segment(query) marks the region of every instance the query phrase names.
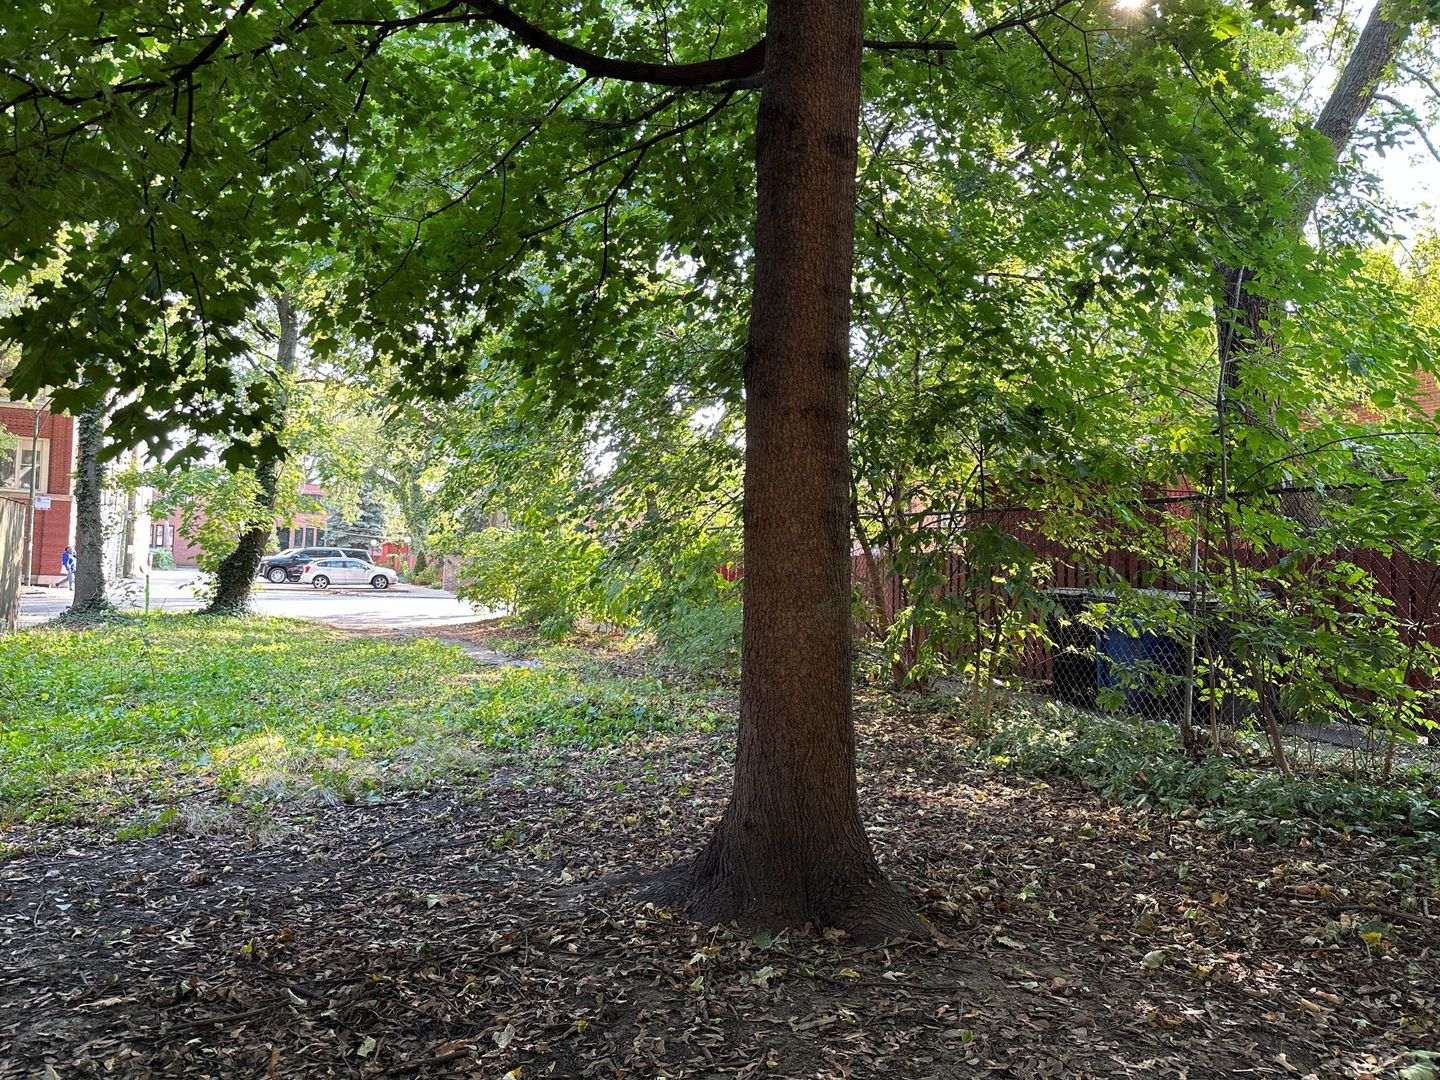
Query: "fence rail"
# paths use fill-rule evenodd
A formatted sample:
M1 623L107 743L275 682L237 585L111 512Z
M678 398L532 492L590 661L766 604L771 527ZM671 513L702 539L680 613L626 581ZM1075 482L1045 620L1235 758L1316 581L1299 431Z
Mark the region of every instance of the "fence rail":
M20 593L23 574L25 505L0 498L0 630L14 630L18 628L20 612Z

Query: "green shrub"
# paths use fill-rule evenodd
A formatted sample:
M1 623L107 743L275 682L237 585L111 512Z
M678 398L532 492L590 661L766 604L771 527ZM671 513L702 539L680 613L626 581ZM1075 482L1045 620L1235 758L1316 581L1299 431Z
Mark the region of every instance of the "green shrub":
M1284 777L1221 757L1187 758L1173 729L1136 719L1088 713L1051 702L1033 707L1017 706L1003 710L993 734L976 744L975 753L987 762L1030 775L1077 779L1115 802L1173 812L1196 808L1207 823L1228 833L1281 844L1330 832L1375 834L1440 853L1440 794L1434 784L1404 787L1370 784L1334 777Z
M155 570L172 570L176 568L176 564L173 554L170 550L162 548L155 548L150 550L150 567Z
M737 588L728 595L703 603L687 600L677 604L655 628L655 638L665 662L687 671L706 674L735 671L739 667L742 611Z
M507 608L528 625L540 628L545 637L564 636L580 619L613 624L623 620L602 575L603 549L586 532L577 527L551 523L546 529L488 528L466 538L460 597L485 606Z

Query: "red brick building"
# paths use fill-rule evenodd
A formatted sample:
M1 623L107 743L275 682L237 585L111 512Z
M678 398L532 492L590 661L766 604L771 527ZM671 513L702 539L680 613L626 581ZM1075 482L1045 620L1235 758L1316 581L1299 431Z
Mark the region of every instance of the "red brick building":
M32 473L36 497L30 578L49 585L61 579L60 556L65 547L73 543L73 499L72 476L75 447L75 423L72 417L50 413L48 408L35 409L26 403L9 401L0 396L0 497L29 507Z
M305 484L301 490L301 504L308 508L296 513L290 520L276 520L275 543L279 548L316 546L324 543L328 516L319 503L324 495L323 488L314 484ZM201 549L181 532L184 516L182 511L177 509L167 519L152 521L150 542L152 548L161 548L171 551L176 567L195 567Z
M1437 383L1436 374L1423 370L1416 373L1416 389L1415 398L1419 414L1430 417L1440 417L1440 387Z
M318 485L307 482L300 490L300 506L308 508L295 513L289 521L276 521L276 543L280 549L324 545L329 516L321 505L325 495L324 489Z

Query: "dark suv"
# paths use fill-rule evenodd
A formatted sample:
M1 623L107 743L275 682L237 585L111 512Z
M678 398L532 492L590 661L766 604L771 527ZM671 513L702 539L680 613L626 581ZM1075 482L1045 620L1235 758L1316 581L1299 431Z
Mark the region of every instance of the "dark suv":
M370 552L364 549L315 546L303 548L290 548L262 559L259 569L259 575L274 583L298 582L305 564L312 560L324 558L352 558L370 562Z

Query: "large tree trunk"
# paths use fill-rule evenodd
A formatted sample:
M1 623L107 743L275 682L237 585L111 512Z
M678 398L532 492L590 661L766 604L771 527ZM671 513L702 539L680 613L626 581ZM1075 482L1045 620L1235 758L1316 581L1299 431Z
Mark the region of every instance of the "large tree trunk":
M255 516L234 550L223 559L216 571L216 591L203 613L214 615L232 615L249 612L254 580L274 529L274 511L276 504L280 463L276 460L265 460L256 465L256 473L259 486L255 501Z
M254 581L274 528L281 460L279 455L263 459L255 465L259 485L252 518L236 547L221 563L216 572L216 593L203 613L218 615L242 614L249 611ZM285 295L274 298L279 327L276 354L276 366L283 379L294 372L297 359L299 328L298 313ZM278 432L283 432L288 404L288 389L282 389L274 423Z
M139 498L137 489L132 484L127 492L121 551L121 576L126 579L134 578L136 570L136 564L134 536L136 531L139 508ZM139 459L138 451L131 450L130 461L132 468L138 469Z
M744 382L746 394L745 559L741 708L734 790L723 818L684 882L686 906L700 920L762 926L838 926L866 938L920 932L921 924L878 869L858 809L851 693L850 563L847 422L850 310L862 27L861 0L772 0L769 7L765 71L756 135L758 190L754 289Z
M1337 162L1347 149L1359 122L1374 103L1379 83L1413 28L1413 16L1402 22L1392 21L1377 2L1329 98L1315 123L1315 130L1331 143L1331 160ZM1270 297L1253 293L1249 287L1256 275L1247 267L1222 267L1222 291L1216 305L1221 337L1222 382L1228 390L1239 390L1247 358L1275 349L1271 323L1274 305ZM1308 180L1302 184L1292 209L1291 226L1297 234L1314 211L1325 189Z
M109 401L103 400L81 413L77 425L77 461L74 505L76 571L72 604L68 613L82 615L103 611L110 607L106 592L106 580L104 566L104 529L102 499L105 471L99 457L104 441L104 429Z

